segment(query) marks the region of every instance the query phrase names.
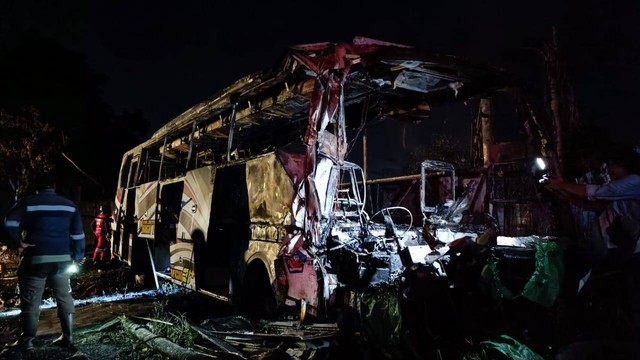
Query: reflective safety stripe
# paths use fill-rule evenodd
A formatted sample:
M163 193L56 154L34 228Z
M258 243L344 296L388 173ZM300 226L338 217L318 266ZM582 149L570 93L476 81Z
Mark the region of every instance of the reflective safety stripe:
M55 262L59 262L70 261L72 260L70 255L38 255L36 256L27 256L23 257L21 263L30 264L38 264Z
M18 227L20 226L20 222L15 220L6 220L5 222L5 226L8 227Z
M81 240L85 238L84 234L74 235L73 233L70 237L72 238L70 239L77 240Z
M26 211L28 212L45 211L56 211L75 212L75 208L71 206L61 205L32 205L26 207Z

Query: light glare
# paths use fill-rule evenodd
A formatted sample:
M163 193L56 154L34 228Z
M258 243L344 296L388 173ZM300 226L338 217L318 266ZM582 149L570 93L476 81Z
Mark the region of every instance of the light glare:
M78 266L74 263L73 263L68 267L67 272L71 274L76 273L79 271Z

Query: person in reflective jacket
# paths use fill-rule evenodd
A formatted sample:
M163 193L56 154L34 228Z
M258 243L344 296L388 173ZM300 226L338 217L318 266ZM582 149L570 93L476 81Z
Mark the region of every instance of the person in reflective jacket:
M52 173L48 172L39 175L36 180L38 190L36 195L28 196L21 199L10 209L4 221L4 225L9 235L8 245L20 252L20 263L18 269L18 280L20 292L21 325L22 333L15 345L26 351L33 349L33 341L36 335L40 312L40 306L47 281L54 292L57 303L57 313L61 323L62 335L53 342L64 347L73 347L72 331L75 308L71 291L69 270L74 262L82 263L85 255L85 236L81 219L77 206L67 198L57 195L55 191L56 176Z

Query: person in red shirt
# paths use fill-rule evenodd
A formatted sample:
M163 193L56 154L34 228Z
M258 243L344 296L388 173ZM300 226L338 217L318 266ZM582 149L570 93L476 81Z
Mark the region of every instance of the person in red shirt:
M96 242L96 246L93 255L93 263L99 263L109 261L111 256L110 251L111 225L111 217L106 214L102 206L100 206L99 213L93 220L91 224L91 228L95 236Z

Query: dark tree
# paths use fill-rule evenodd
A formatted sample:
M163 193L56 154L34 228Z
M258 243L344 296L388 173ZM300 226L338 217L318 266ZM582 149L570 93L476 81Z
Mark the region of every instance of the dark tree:
M26 107L39 114L37 124L30 128L34 131L46 124L56 128L62 135L49 140L56 142L50 145L59 149L59 163L62 176L69 177L68 181L83 186L83 198L96 200L113 197L115 182L122 152L138 143L140 135L145 133L148 123L140 112L128 113L118 116L102 99L101 90L107 79L93 70L87 63L83 55L65 48L56 41L31 30L13 39L0 38L0 106L7 114L20 114ZM25 121L29 117L13 115Z
M420 172L422 162L425 160L436 160L448 162L454 165L456 169L464 168L468 168L470 165L469 157L461 140L448 135L442 134L434 133L427 144L418 146L411 152L408 167L408 173L412 174Z
M55 168L56 160L60 152L60 147L62 136L60 132L55 130L51 125L41 122L39 115L33 108L22 111L18 114L12 114L0 109L0 127L2 131L0 135L0 175L6 181L10 182L17 192L18 196L22 196L33 190L31 181L36 173L43 170L50 170Z

